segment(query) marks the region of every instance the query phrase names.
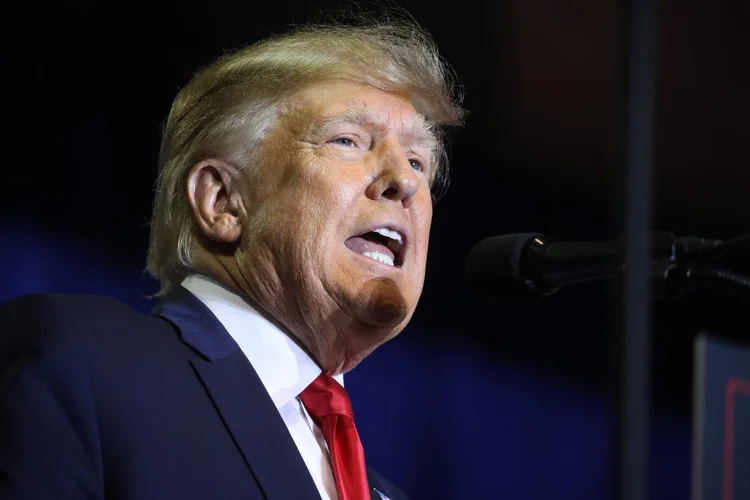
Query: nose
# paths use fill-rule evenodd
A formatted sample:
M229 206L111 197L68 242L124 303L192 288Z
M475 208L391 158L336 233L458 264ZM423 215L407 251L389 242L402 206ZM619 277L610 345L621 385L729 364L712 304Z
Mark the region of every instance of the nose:
M405 208L409 208L414 202L421 181L418 174L413 168L403 149L399 146L393 147L383 145L383 153L378 162L378 166L372 181L368 187L366 193L368 197L374 200L388 200L401 203Z

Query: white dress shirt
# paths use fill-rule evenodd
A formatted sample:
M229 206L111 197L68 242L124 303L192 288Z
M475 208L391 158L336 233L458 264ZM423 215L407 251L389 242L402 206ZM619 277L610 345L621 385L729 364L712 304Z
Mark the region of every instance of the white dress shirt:
M322 369L286 333L262 315L240 296L207 277L195 274L188 277L182 282L182 286L191 292L211 310L239 346L256 371L288 429L314 481L323 500L338 500L338 496L328 450L322 433L312 420L298 396L311 383L320 375ZM336 375L335 379L343 385L343 375Z

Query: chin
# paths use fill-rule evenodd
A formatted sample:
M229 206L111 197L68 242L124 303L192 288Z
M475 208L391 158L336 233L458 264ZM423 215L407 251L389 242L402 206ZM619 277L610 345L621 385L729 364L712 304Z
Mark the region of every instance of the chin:
M347 360L332 369L326 371L329 375L333 376L341 374L345 374L356 368L363 358L358 360Z
M343 358L334 369L335 369L334 374L344 374L354 369L368 356L375 350L375 346L369 350L364 352L358 352L346 353Z
M380 269L384 264L373 261L372 266L364 257L357 256L352 260L348 259L344 261L347 265L340 267L333 265L329 268L332 272L322 281L329 285L324 287L333 299L336 311L323 319L332 328L327 332L334 335L331 346L337 346L328 361L323 363L324 370L330 373L345 373L351 370L381 345L397 336L406 326L412 317L416 304L414 287L401 270L396 270L395 274L372 272ZM348 267L353 263L355 267Z
M345 373L352 370L361 362L379 347L397 336L403 329L406 325L406 321L404 324L391 329L386 329L364 325L358 331L354 332L346 339L346 347L342 350L344 354L339 360L332 364L337 373Z

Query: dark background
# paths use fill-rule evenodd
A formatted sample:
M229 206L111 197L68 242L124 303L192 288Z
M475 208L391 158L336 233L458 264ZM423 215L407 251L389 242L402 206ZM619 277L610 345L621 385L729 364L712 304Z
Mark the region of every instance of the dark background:
M614 0L509 0L493 2L466 0L459 3L401 2L431 33L465 86L469 119L451 143L452 186L436 206L425 293L412 325L395 341L381 349L347 378L371 463L400 483L413 498L608 498L612 477L608 467L614 441L611 400L616 336L621 326L617 281L580 285L534 305L490 304L472 297L463 283L465 253L480 239L498 234L537 231L577 240L612 238L622 235L625 193L622 148L624 82L623 6ZM115 296L146 312L150 306L142 296L155 291L155 283L142 277L160 131L175 93L194 71L221 53L338 7L335 2L203 2L143 3L82 0L18 5L6 15L4 80L11 85L3 96L6 146L2 185L0 299L35 291L103 293ZM721 238L749 232L750 172L748 163L750 100L747 52L750 47L750 3L742 0L669 0L661 1L654 229ZM703 294L655 304L654 404L652 479L655 498L688 498L693 339L696 332L709 330L727 338L750 339L741 305L727 298Z

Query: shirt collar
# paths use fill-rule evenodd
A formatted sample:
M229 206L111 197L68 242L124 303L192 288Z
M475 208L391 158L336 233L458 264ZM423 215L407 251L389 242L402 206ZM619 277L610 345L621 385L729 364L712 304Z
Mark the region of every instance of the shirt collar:
M302 348L284 331L262 314L240 295L211 279L202 275L194 274L187 277L181 285L203 302L222 324L241 349L254 368L277 408L281 407L296 397L321 374L322 370ZM343 374L333 376L343 387Z

